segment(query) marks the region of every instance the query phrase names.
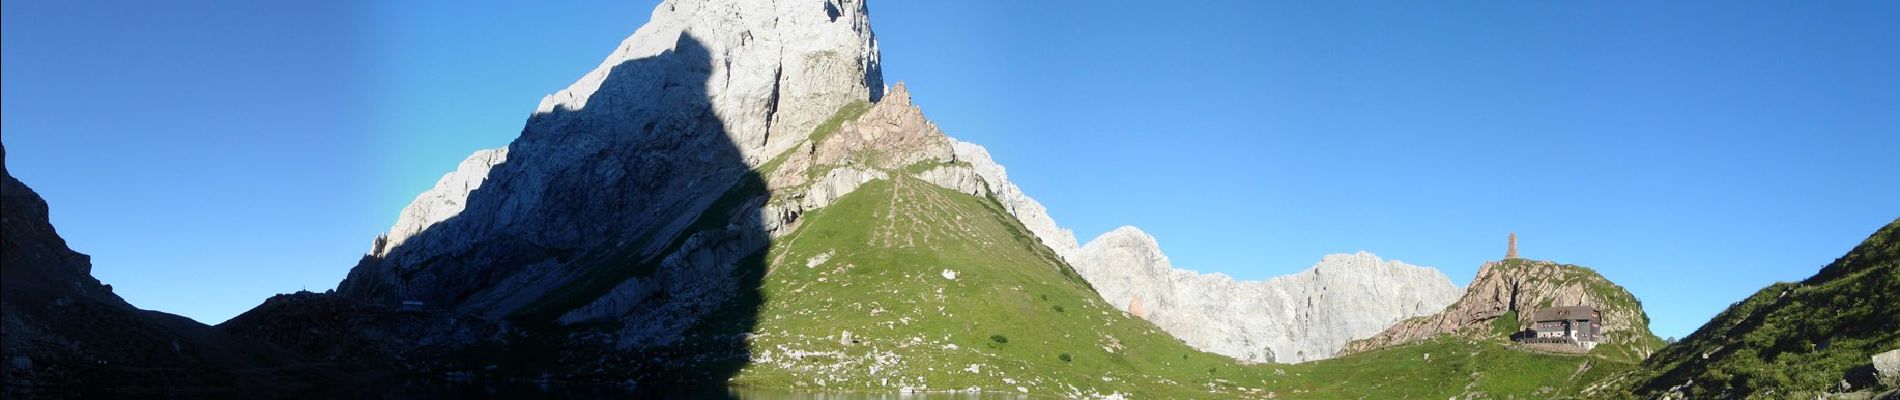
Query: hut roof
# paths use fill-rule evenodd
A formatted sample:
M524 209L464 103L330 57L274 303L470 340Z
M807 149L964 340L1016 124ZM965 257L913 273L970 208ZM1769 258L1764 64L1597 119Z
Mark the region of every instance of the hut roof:
M1565 306L1561 307L1552 307L1539 310L1534 313L1534 321L1582 320L1597 319L1598 312L1594 307L1586 306Z

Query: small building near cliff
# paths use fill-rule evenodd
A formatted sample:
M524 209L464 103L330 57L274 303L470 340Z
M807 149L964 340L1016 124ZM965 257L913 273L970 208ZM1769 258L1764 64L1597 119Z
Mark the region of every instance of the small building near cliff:
M1600 311L1590 306L1566 306L1548 308L1536 311L1533 315L1533 330L1537 342L1560 341L1572 342L1585 349L1591 349L1602 339L1601 332L1602 321Z

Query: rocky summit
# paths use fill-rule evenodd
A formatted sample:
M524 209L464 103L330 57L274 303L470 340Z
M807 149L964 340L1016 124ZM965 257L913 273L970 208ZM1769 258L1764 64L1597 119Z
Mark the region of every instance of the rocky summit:
M1074 265L1108 302L1150 321L1195 347L1248 361L1292 363L1329 358L1349 341L1367 338L1404 319L1439 312L1462 292L1438 270L1382 259L1369 253L1327 255L1317 264L1301 272L1264 281L1237 281L1223 274L1205 274L1173 268L1154 238L1134 227L1124 227L1102 235L1081 248Z
M1588 306L1600 311L1604 345L1591 350L1593 354L1627 362L1641 361L1662 344L1648 329L1649 319L1634 296L1589 268L1546 261L1516 258L1485 263L1459 299L1441 312L1400 322L1373 337L1348 343L1342 350L1346 354L1392 347L1434 339L1442 335L1453 335L1476 339L1508 339L1531 327L1532 318L1539 310L1570 306Z

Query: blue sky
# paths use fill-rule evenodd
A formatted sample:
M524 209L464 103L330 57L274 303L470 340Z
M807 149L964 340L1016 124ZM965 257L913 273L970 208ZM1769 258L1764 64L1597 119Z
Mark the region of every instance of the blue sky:
M1245 1L1162 7L1155 3L957 1L872 3L888 80L910 82L917 102L951 135L987 146L1017 182L1084 240L1127 223L1154 233L1177 266L1259 280L1304 269L1325 254L1363 250L1441 270L1463 285L1483 261L1501 258L1505 233L1516 231L1524 256L1592 266L1641 297L1660 336L1683 336L1730 303L1774 281L1805 278L1900 213L1900 175L1892 172L1900 131L1900 3L1882 2L1670 4L1624 3L1557 4L1368 2L1311 4ZM592 67L649 16L654 1L533 3L432 1L289 3L230 1L4 2L3 115L10 170L51 201L54 222L73 247L94 256L95 274L135 304L217 323L276 293L333 288L406 202L473 150L506 145L542 95L560 89Z

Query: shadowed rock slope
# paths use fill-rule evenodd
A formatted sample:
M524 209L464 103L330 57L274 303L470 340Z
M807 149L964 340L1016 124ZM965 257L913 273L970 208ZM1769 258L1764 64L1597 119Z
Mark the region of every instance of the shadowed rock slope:
M1884 384L1875 376L1871 356L1900 348L1900 218L1881 228L1849 252L1822 268L1816 275L1799 282L1773 284L1731 306L1689 336L1656 352L1637 372L1610 382L1613 392L1629 393L1638 398L1817 398L1826 393L1900 390L1900 378L1888 377Z
M90 257L72 250L49 222L47 202L5 170L5 149L0 146L0 209L4 232L0 232L0 351L6 396L79 397L145 395L234 396L296 389L318 378L320 373L288 353L262 343L240 339L180 316L135 308L91 275Z
M584 381L723 381L750 356L740 334L750 331L756 311L760 255L798 209L769 209L759 165L799 144L843 106L876 100L884 90L876 46L863 1L791 1L677 0L660 3L647 23L613 49L601 65L564 89L545 98L509 147L477 152L408 206L332 294L281 295L223 325L228 329L305 352L310 356L408 372L488 374Z

